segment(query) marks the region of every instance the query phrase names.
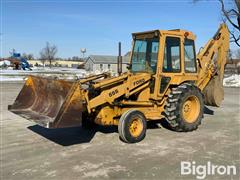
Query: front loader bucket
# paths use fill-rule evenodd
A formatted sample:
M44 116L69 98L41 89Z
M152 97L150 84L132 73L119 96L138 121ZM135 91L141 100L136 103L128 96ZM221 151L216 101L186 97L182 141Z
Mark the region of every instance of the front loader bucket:
M67 127L80 126L82 121L82 113L83 109L82 100L82 96L79 82L72 82L68 81L45 78L34 76L29 76L27 80L19 94L16 99L13 105L9 105L8 109L12 112L21 116L29 120L31 120L42 126L49 128L56 128Z
M203 92L205 100L205 104L207 105L219 107L224 98L224 93L222 77L221 79L220 75L217 75L213 77L208 84L204 89Z

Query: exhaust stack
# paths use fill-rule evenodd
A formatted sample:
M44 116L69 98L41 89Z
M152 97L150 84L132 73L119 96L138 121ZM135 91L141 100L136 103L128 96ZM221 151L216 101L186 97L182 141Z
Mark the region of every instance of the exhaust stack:
M121 42L119 42L118 45L118 60L117 64L118 70L118 75L121 75L122 73L122 62L121 49Z

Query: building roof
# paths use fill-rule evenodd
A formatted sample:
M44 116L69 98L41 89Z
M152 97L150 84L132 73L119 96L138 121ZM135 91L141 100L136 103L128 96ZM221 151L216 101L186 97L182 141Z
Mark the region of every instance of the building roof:
M118 56L101 55L90 55L87 59L86 61L90 60L89 59L93 61L93 63L98 64L117 64L117 62ZM130 57L128 56L122 56L122 63L125 64L129 63L130 61Z
M228 59L227 62L227 64L238 64L240 61L240 59Z

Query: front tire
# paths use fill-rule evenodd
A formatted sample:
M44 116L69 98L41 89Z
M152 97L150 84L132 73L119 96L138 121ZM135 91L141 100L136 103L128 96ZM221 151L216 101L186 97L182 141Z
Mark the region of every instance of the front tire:
M139 142L145 138L147 126L146 119L143 113L137 110L128 110L122 115L119 121L118 128L119 135L122 140L127 143L135 143Z
M191 84L187 83L183 83L183 84L172 90L172 91L168 96L167 102L165 108L165 114L166 118L172 130L186 132L196 130L201 123L203 116L204 107L203 96L200 90L195 86Z

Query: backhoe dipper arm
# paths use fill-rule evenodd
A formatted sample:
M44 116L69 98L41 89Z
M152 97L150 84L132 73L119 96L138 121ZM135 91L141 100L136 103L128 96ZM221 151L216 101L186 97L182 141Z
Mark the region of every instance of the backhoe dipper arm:
M223 78L224 73L224 69L229 49L229 31L226 25L227 24L221 24L217 32L212 39L210 39L203 49L198 53L197 57L199 64L199 77L197 82L197 86L202 90L206 87L209 82L215 75L219 75L221 83Z

